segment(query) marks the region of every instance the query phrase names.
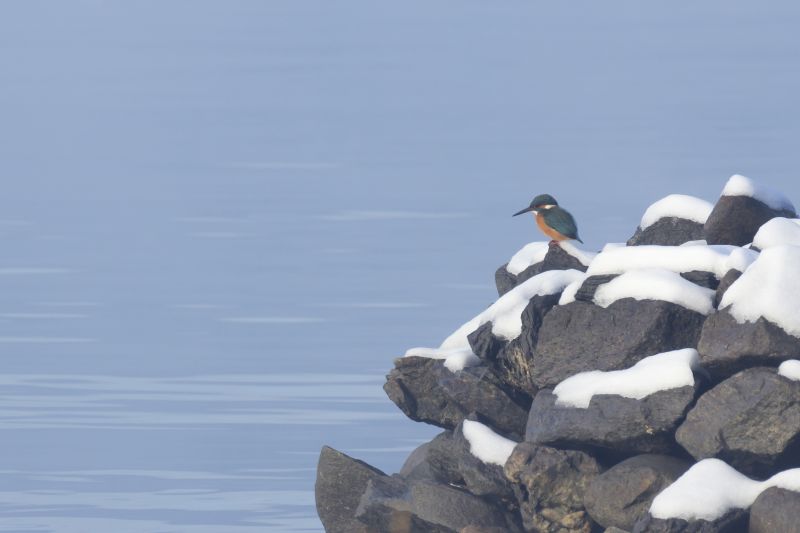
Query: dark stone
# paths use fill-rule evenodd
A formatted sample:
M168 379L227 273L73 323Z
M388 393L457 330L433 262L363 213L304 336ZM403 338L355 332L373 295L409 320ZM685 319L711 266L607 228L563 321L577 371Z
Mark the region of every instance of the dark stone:
M611 274L607 275L594 275L586 278L581 285L575 295L575 300L584 302L593 303L595 294L598 288L602 285L609 282L618 276L618 274Z
M738 323L728 311L722 310L710 315L704 323L698 346L702 364L717 380L725 378L745 368L756 366L776 366L786 359L797 358L800 353L800 338L790 335L778 326L760 317L756 322Z
M517 285L517 276L507 271L507 263L497 269L495 273L495 283L499 297L506 293Z
M635 525L632 533L747 533L748 514L745 510L737 509L727 513L722 517L714 521L696 520L687 521L682 519L656 519L648 514Z
M725 293L730 287L742 274L740 270L730 269L723 277L716 289L714 300L714 307L718 308Z
M681 273L680 276L693 283L702 287L714 290L718 288L720 282L714 273L703 271L691 271L689 272Z
M455 373L445 368L442 361L420 357L403 357L395 360L395 367L388 375L384 389L390 399L412 420L425 422L452 430L470 413L475 413L484 421L501 433L509 436L521 438L524 433L529 405L515 397L488 368L481 366L471 367Z
M588 266L583 265L579 260L562 249L561 246L550 246L548 251L543 260L530 266L515 276L506 270L507 264L499 268L495 274L495 279L498 292L501 296L516 286L543 272L554 270L566 270L573 269L585 272Z
M446 462L442 463L436 453L438 449L448 447L452 439L452 431L446 430L435 437L431 441L424 443L415 449L407 458L398 474L406 480L427 480L456 485L461 483L461 477L457 472L456 462L448 456Z
M592 529L592 522L585 510L583 504L584 495L589 484L602 470L598 462L589 455L580 451L560 450L523 441L517 446L504 467L505 473L509 480L516 484L515 489L520 505L520 510L525 530L546 533L589 533Z
M512 517L487 501L460 489L423 480L406 481L398 476L383 477L370 480L356 510L356 518L365 525L368 531L415 533L457 533L470 526L485 527L505 527L509 532L519 531Z
M706 221L704 228L705 239L709 245L718 244L727 244L742 246L752 242L753 238L760 227L769 220L775 217L795 218L796 214L792 211L772 209L762 202L751 197L743 196L722 196L717 203Z
M750 514L749 533L800 533L800 521L798 521L798 512L800 512L800 492L792 491L775 487L772 487L761 493L750 508Z
M616 370L630 367L646 356L681 348L695 347L705 316L670 302L626 298L615 302L606 308L578 301L553 308L544 318L534 356L534 384L540 388L552 387L571 375L590 370Z
M525 440L540 444L566 448L581 449L625 455L641 453L668 453L679 449L674 441L673 434L694 401L697 387L686 386L657 392L640 400L614 395L594 395L588 408L579 408L555 405L556 397L550 390L543 390L538 393L530 410Z
M634 234L627 242L627 246L646 245L654 245L677 246L689 241L702 240L704 237L704 225L697 222L685 219L674 217L663 217L643 230L639 227Z
M724 381L701 396L676 432L676 440L698 460L713 457L721 459L743 473L758 476L772 474L777 468L800 466L800 405L800 382L791 380L778 375L773 368L752 368L743 371Z
M601 525L608 528L615 527L629 531L634 527L635 523L646 515L655 496L681 476L692 465L687 461L664 455L645 454L633 457L618 464L592 480L584 497L584 504L591 517Z
M317 512L327 533L367 533L366 528L354 519L361 495L365 492L367 485L370 480L385 476L383 472L361 461L350 457L327 446L323 446L319 458L315 488L315 496Z

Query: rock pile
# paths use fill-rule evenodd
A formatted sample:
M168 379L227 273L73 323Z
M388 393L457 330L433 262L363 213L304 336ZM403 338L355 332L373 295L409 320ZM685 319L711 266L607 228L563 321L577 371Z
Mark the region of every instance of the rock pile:
M608 245L596 255L565 243L551 248L540 242L527 245L496 273L499 301L455 332L439 348L410 350L387 376L385 392L409 418L441 427L445 431L413 452L398 474L389 475L325 446L320 456L316 489L318 513L328 533L375 532L495 533L500 532L586 533L595 532L705 532L800 533L800 374L800 262L800 222L790 201L781 194L739 175L730 178L716 206L692 197L672 195L650 206L629 243Z

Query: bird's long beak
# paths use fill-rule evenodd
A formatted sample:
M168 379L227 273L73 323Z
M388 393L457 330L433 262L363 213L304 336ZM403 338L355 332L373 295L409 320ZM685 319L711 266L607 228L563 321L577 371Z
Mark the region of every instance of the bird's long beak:
M517 216L526 213L531 212L535 212L534 208L532 207L528 207L518 212L511 216Z

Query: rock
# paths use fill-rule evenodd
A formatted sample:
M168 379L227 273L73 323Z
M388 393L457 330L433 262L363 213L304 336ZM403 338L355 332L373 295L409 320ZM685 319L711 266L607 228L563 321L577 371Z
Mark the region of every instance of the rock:
M406 480L422 480L435 481L446 484L463 485L463 481L458 473L456 461L449 455L440 454L439 450L446 449L450 446L452 439L452 431L446 430L435 437L431 441L424 443L415 449L407 458L398 474Z
M533 379L535 385L540 388L552 387L564 379L579 372L594 370L615 370L629 367L648 355L683 348L696 347L705 316L669 302L626 298L616 301L606 308L579 301L556 307L545 315L534 354L534 366Z
M508 264L506 263L497 269L495 273L495 282L498 295L501 296L508 292L518 284L516 275L509 273L507 269Z
M757 476L772 474L776 468L800 466L800 386L800 382L791 380L778 375L773 368L752 368L743 371L724 381L701 396L676 432L676 440L697 460L713 457L719 458L743 473Z
M575 296L575 300L590 303L594 303L594 297L597 290L600 286L610 281L619 276L616 274L610 274L606 275L595 275L587 277L576 292Z
M740 246L750 243L760 227L769 220L776 217L793 218L797 215L793 211L773 209L760 201L748 196L722 196L717 203L706 221L704 228L705 239L709 245L718 244L728 244Z
M580 408L556 405L556 396L549 390L542 390L537 395L530 410L525 439L538 444L577 449L588 449L599 452L627 455L641 453L668 453L678 449L673 437L674 432L695 400L697 385L659 391L640 400L614 395L594 395L588 408Z
M690 466L690 462L665 455L646 454L633 457L618 464L592 480L584 497L584 504L591 517L602 526L609 528L617 527L629 531L634 527L635 523L646 515L651 504L656 495L682 475Z
M734 317L724 309L708 316L703 326L698 346L702 364L717 380L725 378L745 368L759 365L776 366L785 360L798 357L800 353L800 338L790 335L778 326L761 317L755 322L738 323Z
M797 514L800 509L800 492L792 491L775 487L772 487L761 493L750 508L750 514L749 533L800 533L800 523L797 519Z
M602 470L597 461L587 454L579 451L559 450L526 442L518 444L504 467L506 476L514 483L525 530L546 533L589 533L592 529L592 523L583 506L584 495L589 484Z
M543 272L554 270L566 270L573 269L585 272L588 268L575 257L562 249L561 246L550 246L549 250L542 261L534 264L525 269L516 276L507 271L507 264L500 267L495 274L495 280L499 296L501 296L514 287L535 276Z
M630 533L629 531L620 529L620 528L615 527L612 527L605 529L603 533Z
M469 526L463 529L462 529L460 533L507 533L507 529L498 527L493 527L485 526L487 527L475 526Z
M442 360L419 357L403 357L395 360L395 368L388 374L384 389L391 400L412 420L426 422L448 429L454 429L469 413L475 413L498 431L506 435L519 437L523 435L529 406L509 392L494 374L484 366L471 367L455 373L445 368Z
M639 227L634 234L627 242L627 246L646 245L656 245L677 246L689 241L702 240L704 237L704 228L703 224L690 220L674 217L664 217L643 230Z
M734 269L730 269L723 277L720 281L716 289L716 293L714 299L714 307L719 308L723 296L730 286L742 275L741 271Z
M747 532L748 515L746 511L738 509L727 513L722 517L714 521L673 519L656 519L648 514L634 526L632 533L743 533Z
M483 499L456 488L423 480L406 481L398 476L385 476L370 480L356 510L356 518L367 527L367 531L414 533L457 533L468 527L501 527L510 532L520 531L512 517Z
M714 290L718 288L720 282L714 273L705 271L691 271L689 272L681 273L680 276L689 281L702 287Z
M383 472L361 461L350 457L327 446L323 446L319 458L315 488L315 496L317 512L327 533L367 533L366 528L360 523L355 520L355 512L358 506L361 495L365 492L367 485L370 480L385 476Z

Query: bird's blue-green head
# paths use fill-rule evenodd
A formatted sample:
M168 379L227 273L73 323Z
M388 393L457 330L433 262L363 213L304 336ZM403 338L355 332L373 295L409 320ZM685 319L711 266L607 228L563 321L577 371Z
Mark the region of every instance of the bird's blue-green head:
M512 215L515 216L529 212L536 212L541 209L547 209L546 205L547 206L558 206L558 202L556 201L554 197L548 194L540 194L535 197L531 202L530 206Z

